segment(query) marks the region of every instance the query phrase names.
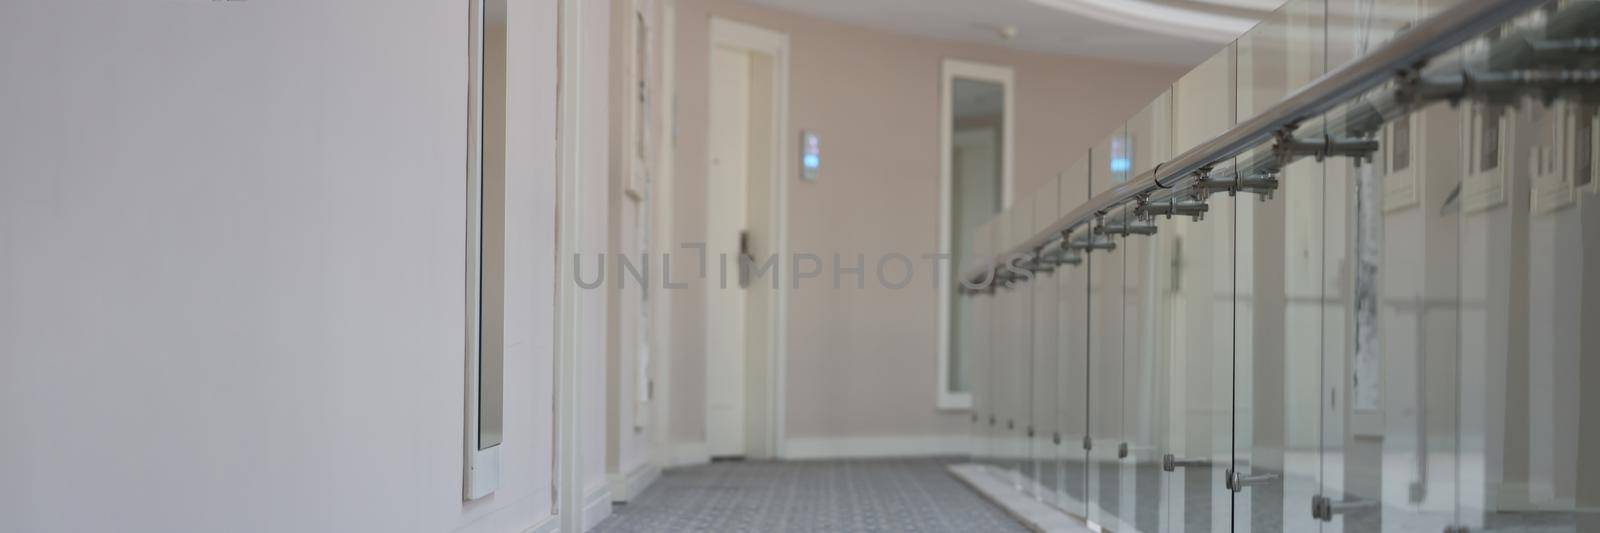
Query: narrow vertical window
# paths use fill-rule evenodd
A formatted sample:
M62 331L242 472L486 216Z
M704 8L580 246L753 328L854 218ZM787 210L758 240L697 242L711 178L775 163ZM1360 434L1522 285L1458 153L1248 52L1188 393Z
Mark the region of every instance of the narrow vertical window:
M972 359L962 326L971 326L969 300L958 297L952 289L962 266L974 263L972 235L1009 204L1013 102L1013 74L1010 68L950 60L945 62L942 82L943 100L941 163L944 175L941 229L941 250L953 259L941 282L939 355L940 359L938 407L949 409L963 409L971 406L968 360Z
M465 280L466 430L466 470L464 478L464 498L471 501L495 492L499 478L499 449L503 434L504 406L503 348L505 138L507 0L474 0L470 5L468 108L469 112L466 160Z

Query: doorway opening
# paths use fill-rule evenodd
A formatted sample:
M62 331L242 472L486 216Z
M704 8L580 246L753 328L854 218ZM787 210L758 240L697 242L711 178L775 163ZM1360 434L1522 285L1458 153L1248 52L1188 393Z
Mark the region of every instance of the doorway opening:
M786 129L787 36L761 28L713 18L710 71L710 110L708 140L706 256L710 267L706 298L706 444L711 458L767 458L781 456L784 284L779 278L784 255L784 133Z

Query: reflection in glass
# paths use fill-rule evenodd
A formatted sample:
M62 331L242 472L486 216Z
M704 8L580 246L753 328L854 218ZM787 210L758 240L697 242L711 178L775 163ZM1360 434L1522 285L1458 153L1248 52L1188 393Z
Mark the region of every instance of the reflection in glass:
M1118 128L1094 147L1091 155L1092 169L1091 185L1093 193L1097 194L1127 182L1131 173L1133 158L1125 128Z
M1158 356L1161 344L1155 332L1162 303L1158 265L1164 256L1159 250L1155 224L1124 210L1116 219L1128 230L1123 236L1124 282L1123 348L1125 365L1122 403L1127 445L1126 457L1122 458L1122 481L1121 513L1124 522L1137 531L1162 531L1165 492L1161 447L1169 430L1164 412L1169 408L1167 367ZM1171 156L1171 99L1169 91L1158 97L1128 121L1125 132L1131 161L1130 173L1138 176Z
M499 487L499 448L503 434L504 404L504 371L505 220L506 120L506 0L476 0L469 5L469 121L467 149L465 260L465 324L466 394L464 499L473 500L488 496Z
M971 329L980 333L970 343L978 348L966 353L972 358L971 370L974 422L978 439L976 453L980 462L995 466L1000 455L998 421L1000 415L998 389L1007 385L1002 381L1001 368L1003 308L994 272L989 272L978 284L982 291L969 298L972 311L961 319L973 322ZM985 261L1004 247L1004 235L1006 217L993 217L990 221L980 224L972 243L973 261Z
M1010 472L1014 485L1019 489L1024 489L1029 479L1025 473L1030 472L1028 428L1032 421L1031 403L1033 382L1031 378L1034 322L1032 317L1034 292L1039 280L1026 275L1009 289L1002 289L1005 293L1007 314L1003 319L1007 332L1004 371L1004 386L999 390L1004 397L1004 447L1002 465ZM1009 221L1008 249L1014 248L1033 234L1033 202L1019 202L1007 217Z
M1459 227L1459 345L1460 393L1457 400L1459 454L1454 488L1457 495L1457 523L1477 531L1526 531L1579 532L1600 530L1600 483L1600 463L1592 452L1600 442L1593 429L1600 426L1600 395L1592 391L1600 370L1592 355L1600 352L1600 336L1594 334L1599 281L1592 274L1600 263L1600 216L1582 158L1592 160L1593 139L1576 123L1592 121L1573 100L1560 99L1550 103L1528 102L1502 116L1488 115L1477 124L1498 129L1498 137L1485 133L1475 147L1480 168L1493 164L1507 173L1507 201L1456 213ZM1556 161L1554 154L1574 154Z
M1094 241L1112 249L1091 251L1085 255L1085 265L1090 280L1088 330L1090 424L1091 448L1089 452L1089 518L1092 522L1114 530L1128 529L1121 522L1121 450L1125 449L1123 414L1127 406L1124 402L1123 295L1125 266L1120 236L1105 233L1103 225L1093 230L1085 229L1081 238ZM1100 169L1106 166L1098 163L1109 154L1096 152L1090 156ZM1105 174L1091 174L1091 181L1105 178Z
M482 177L479 219L481 255L478 305L480 316L478 345L480 349L478 400L478 449L489 449L502 443L503 413L503 373L504 225L490 222L503 219L506 148L506 0L490 0L484 3L482 110L481 137Z
M1403 115L1393 121L1392 125L1394 134L1390 140L1392 144L1389 150L1391 155L1390 164L1390 169L1394 171L1404 171L1410 167L1410 143L1411 139L1410 124L1411 116Z
M1491 107L1484 112L1480 129L1477 149L1480 155L1478 169L1483 170L1495 169L1499 167L1500 129L1500 116L1504 109L1497 107Z
M1574 182L1577 187L1588 187L1593 181L1597 155L1600 151L1596 149L1595 141L1596 115L1591 107L1589 107L1574 120L1574 146L1576 150L1573 160L1575 166L1574 173Z
M1248 178L1276 180L1276 189L1241 192L1230 198L1211 196L1219 218L1230 207L1234 217L1232 291L1234 316L1232 470L1237 474L1232 503L1233 531L1319 531L1319 524L1309 514L1308 504L1321 490L1320 434L1322 357L1321 291L1323 274L1323 163L1307 157L1272 173ZM1295 89L1322 75L1324 0L1293 0L1237 41L1237 120L1248 120L1278 103ZM1296 137L1318 139L1326 133L1303 128ZM1238 159L1243 160L1271 157L1264 150L1255 150Z
M1059 434L1059 420L1055 413L1060 388L1056 378L1061 354L1057 343L1059 319L1058 292L1059 286L1053 267L1038 272L1032 291L1032 312L1033 334L1032 364L1029 373L1031 390L1029 437L1030 477L1033 482L1033 493L1036 498L1050 502L1058 486L1056 457L1057 451L1052 436ZM1042 231L1061 216L1059 207L1061 181L1050 180L1033 195L1034 215L1033 232Z
M951 254L959 258L973 255L973 245L966 240L982 224L993 218L1002 208L1003 197L1004 131L1005 87L1000 83L956 77L951 83L951 144L949 148L953 194ZM958 326L950 329L954 338L950 339L951 353L948 363L946 389L951 392L968 392L971 386L968 367L971 356L963 352L962 328ZM951 291L952 323L958 325L970 320L969 299Z
M1081 253L1073 252L1069 255L1072 261L1060 267L1056 276L1058 283L1059 348L1058 381L1061 392L1058 396L1057 413L1061 429L1061 442L1058 446L1058 490L1055 505L1081 520L1087 518L1088 456L1083 444L1088 437L1088 416L1091 408L1088 367L1089 327L1089 275ZM1060 201L1063 211L1069 211L1084 202L1090 191L1088 157L1081 157L1063 174Z
M969 380L972 397L971 420L974 443L973 454L976 461L987 462L993 457L990 418L993 414L991 367L993 363L993 298L991 293L985 291L962 296L969 312L958 319L955 327L961 331L961 352L968 357ZM971 255L958 257L959 272L968 272L991 256L995 243L993 227L994 221L989 221L979 225L969 236ZM967 285L976 289L993 282L989 274L977 284Z
M1274 186L1230 193L1214 180L1204 193L1154 191L1205 205L1204 217L1138 218L1117 207L1072 235L1111 244L998 297L1009 301L1001 335L1019 338L996 363L1009 377L992 378L997 396L1008 386L1032 389L1004 399L1006 415L1040 431L1025 449L1009 427L1003 456L1024 470L1036 496L1078 517L1116 531L1600 531L1600 418L1600 366L1590 355L1600 352L1600 278L1600 210L1597 206L1595 104L1566 91L1520 100L1474 98L1402 108L1385 99L1392 85L1319 117L1296 136L1346 142L1343 149L1377 140L1374 158L1308 157L1241 179L1276 179ZM1227 50L1201 65L1093 149L1061 178L1057 206L1034 200L1030 234L1082 202L1085 193L1103 191L1267 109L1324 72L1379 46L1405 27L1455 0L1381 0L1361 3L1295 0ZM1551 21L1600 16L1595 3L1561 1ZM1600 38L1600 24L1561 23L1544 36ZM1468 54L1450 54L1430 61L1429 68L1460 68ZM1111 230L1153 224L1153 235ZM1235 159L1248 160L1269 154L1258 147ZM1230 470L1251 483L1225 485Z

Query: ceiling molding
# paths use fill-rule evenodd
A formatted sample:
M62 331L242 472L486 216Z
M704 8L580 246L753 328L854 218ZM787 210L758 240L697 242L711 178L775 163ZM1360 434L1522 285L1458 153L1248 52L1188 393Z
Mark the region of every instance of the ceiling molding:
M1028 0L1035 4L1091 18L1105 23L1117 25L1134 30L1158 33L1170 36L1221 44L1231 42L1254 26L1258 21L1139 0ZM1222 4L1233 3L1220 0L1214 0Z
M1187 66L1198 64L1257 23L1266 13L1244 8L1281 0L743 0L749 3L879 31L931 38L945 41L981 44L1034 53L1098 58L1139 63Z

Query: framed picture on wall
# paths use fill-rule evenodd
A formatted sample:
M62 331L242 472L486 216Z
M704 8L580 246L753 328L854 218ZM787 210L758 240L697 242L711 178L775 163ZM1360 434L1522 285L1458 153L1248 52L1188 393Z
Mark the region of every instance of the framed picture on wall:
M1394 212L1418 205L1422 194L1422 188L1420 176L1424 175L1421 150L1423 146L1422 115L1418 113L1409 113L1389 122L1384 126L1381 135L1382 158L1381 162L1384 212Z
M1477 102L1463 104L1468 132L1464 180L1463 178L1461 200L1464 212L1477 212L1504 204L1507 197L1506 184L1510 138L1512 134L1508 111L1505 107Z
M1600 134L1600 109L1591 104L1580 108L1580 112L1572 124L1574 131L1572 137L1575 149L1569 156L1573 161L1573 180L1575 188L1594 194L1600 191L1600 179L1597 179L1596 172L1600 170Z
M649 178L649 165L652 141L650 133L650 94L653 88L650 82L650 28L644 5L636 0L632 3L630 64L627 72L627 86L631 92L625 106L627 119L626 131L630 147L627 162L625 192L628 197L636 201L645 201Z
M1570 111L1568 103L1564 100L1555 102L1548 106L1533 101L1525 106L1529 130L1528 167L1532 187L1531 206L1534 213L1549 213L1571 204L1575 197L1575 183L1573 171L1577 169L1573 156L1578 150L1572 145L1576 138L1576 114Z

